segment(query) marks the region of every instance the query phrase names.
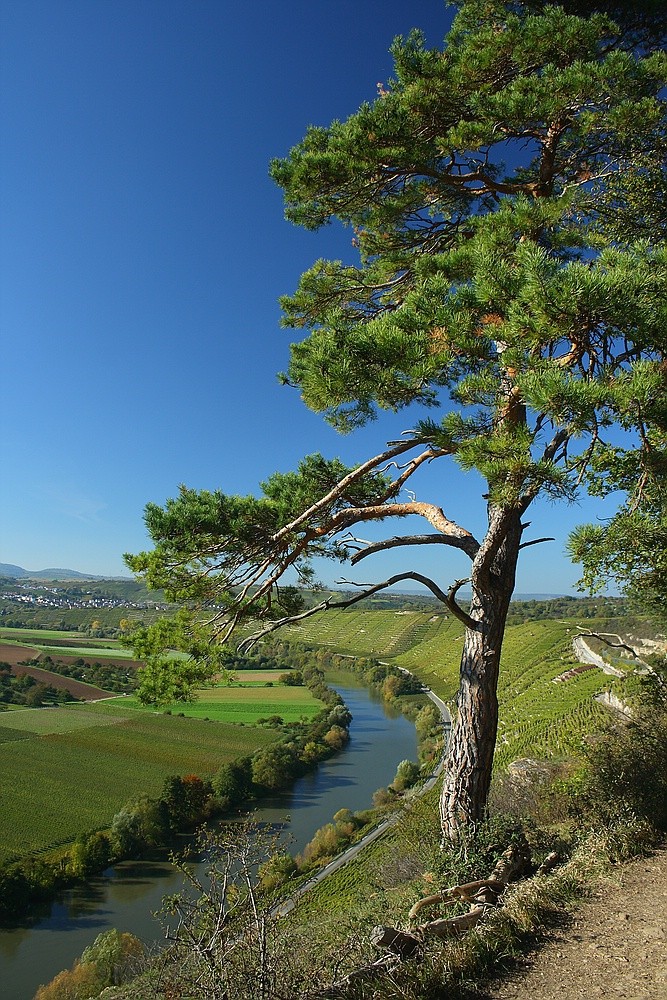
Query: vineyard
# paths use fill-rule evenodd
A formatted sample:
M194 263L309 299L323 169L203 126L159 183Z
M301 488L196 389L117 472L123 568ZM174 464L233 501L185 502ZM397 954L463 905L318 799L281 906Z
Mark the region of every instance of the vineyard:
M554 683L555 679L576 664L571 642L578 633L577 621L542 619L509 626L506 631L498 691L500 717L496 764L503 768L514 759L525 756L555 759L577 752L587 734L597 728L607 712L595 699L596 695L612 690L622 698L628 682L595 669L575 674L563 683ZM459 662L463 637L462 625L453 618L440 614L398 611L356 612L339 611L311 619L287 630L291 638L362 656L374 655L410 670L439 696L453 705L458 685ZM586 618L585 627L595 629L595 621Z
M191 773L210 776L224 763L248 754L276 740L276 733L267 729L168 716L111 707L108 702L103 704L5 712L0 720L0 739L3 743L3 767L0 773L0 860L72 841L82 832L108 826L114 813L134 796L159 794L166 776Z

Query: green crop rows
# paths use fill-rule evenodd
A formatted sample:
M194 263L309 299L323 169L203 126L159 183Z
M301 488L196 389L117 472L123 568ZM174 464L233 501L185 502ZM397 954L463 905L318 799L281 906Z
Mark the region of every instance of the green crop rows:
M290 627L285 632L286 637L299 641L329 646L338 651L384 658L397 655L411 647L433 629L439 620L438 616L417 612L380 610L376 611L334 611Z
M125 715L103 714L91 707L70 705L43 709L21 708L11 713L2 714L2 727L26 733L32 736L41 736L72 732L78 729L118 724L125 719Z
M276 734L271 730L116 709L106 704L85 707L85 727L62 731L66 724L61 718L60 731L42 735L24 728L15 732L31 737L3 743L3 767L0 773L0 859L70 841L83 831L108 826L113 815L130 799L141 794L157 795L168 775L194 773L209 777L225 762L247 754L276 740ZM41 720L77 713L77 706L58 709L35 709L20 715ZM13 713L3 717L3 726L20 714ZM97 724L92 726L90 716L97 716Z

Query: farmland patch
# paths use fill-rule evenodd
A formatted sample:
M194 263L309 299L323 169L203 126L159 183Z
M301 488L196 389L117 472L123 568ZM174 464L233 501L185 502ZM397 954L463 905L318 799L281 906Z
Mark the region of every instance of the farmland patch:
M158 796L166 777L176 774L198 773L204 777L212 775L222 764L246 755L276 740L276 734L271 730L132 712L95 711L96 725L3 744L3 766L0 770L0 799L3 803L0 819L0 859L73 841L81 831L107 827L113 816L128 800L143 794ZM63 709L77 715L77 707ZM37 711L40 716L56 710Z
M4 662L9 663L12 667L27 660L34 658L40 655L40 650L34 647L25 645L18 645L13 643L3 642L0 645L0 662Z
M292 687L277 685L268 689L265 684L256 683L226 685L198 691L194 703L176 703L162 708L161 712L169 712L175 715L181 713L193 719L208 719L232 723L252 724L259 719L278 715L286 722L299 721L302 717L313 718L324 706L304 687ZM142 706L135 697L123 698L123 707L132 707L144 712L155 712L151 706ZM120 704L119 700L113 700L109 704ZM265 676L268 672L254 672ZM276 677L275 672L269 676Z
M109 692L102 689L39 667L19 665L14 665L11 672L17 676L28 675L32 677L39 683L49 685L58 690L68 690L76 699L87 700L95 700L101 698L109 697Z
M47 735L72 732L79 729L112 725L122 723L126 717L119 715L111 715L105 716L87 711L79 711L73 706L61 706L57 707L20 709L2 716L2 726L17 731L23 731L40 735Z
M2 725L0 725L0 744L14 741L30 739L34 736L34 733L24 731ZM5 716L3 716L3 721L4 723Z

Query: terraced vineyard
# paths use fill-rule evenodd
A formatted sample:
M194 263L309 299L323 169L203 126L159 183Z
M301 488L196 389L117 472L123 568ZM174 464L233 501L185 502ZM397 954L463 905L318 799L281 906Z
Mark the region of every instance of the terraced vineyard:
M500 717L496 762L500 767L521 756L535 756L555 759L578 751L586 735L599 725L607 710L594 699L597 694L613 690L622 697L625 682L595 669L576 674L561 683L554 683L554 679L576 664L572 650L572 639L577 633L575 623L545 619L507 627L498 692ZM438 614L384 611L340 611L313 618L289 631L291 637L344 652L390 660L414 673L438 695L453 705L458 685L459 663L464 630L458 620ZM587 619L584 626L595 629L595 621Z
M285 632L286 637L303 642L329 646L337 651L383 658L395 657L411 648L432 632L440 620L440 616L419 612L382 610L372 611L338 611L334 610L291 626Z

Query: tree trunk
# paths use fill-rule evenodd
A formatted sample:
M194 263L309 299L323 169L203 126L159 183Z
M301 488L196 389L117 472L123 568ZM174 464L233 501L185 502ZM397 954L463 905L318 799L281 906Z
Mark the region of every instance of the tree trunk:
M457 716L450 740L440 806L443 840L457 842L462 828L484 818L490 785L498 722L497 688L501 651L508 609L515 585L515 574L521 535L520 514L516 511L489 506L489 529L472 568L472 597L469 615L475 625L467 628L461 660L459 690L457 696Z

